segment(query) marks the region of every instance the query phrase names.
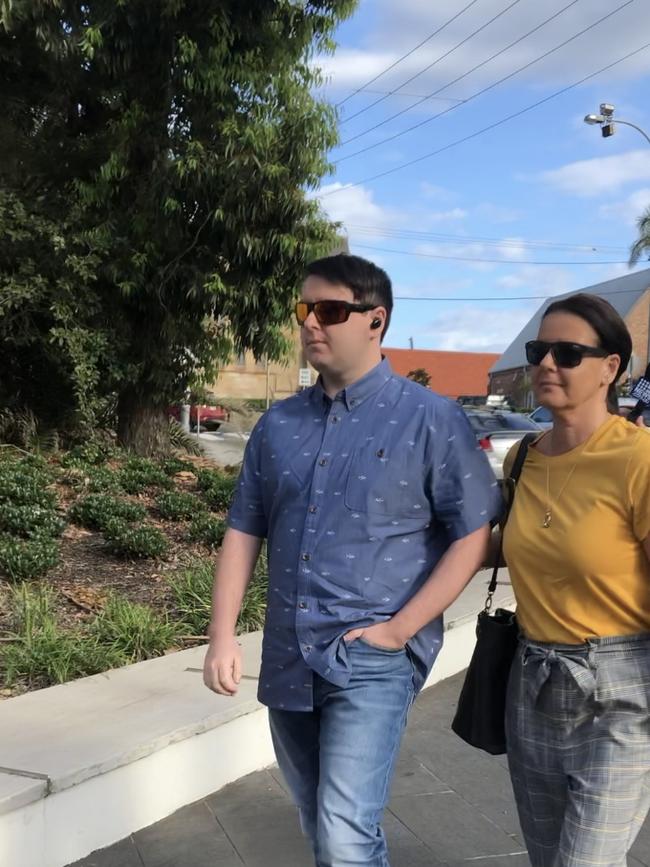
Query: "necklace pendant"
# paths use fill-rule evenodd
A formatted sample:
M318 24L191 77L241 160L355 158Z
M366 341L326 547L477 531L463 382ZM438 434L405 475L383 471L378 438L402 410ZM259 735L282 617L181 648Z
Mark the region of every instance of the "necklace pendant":
M551 524L552 517L550 509L549 511L548 509L545 513L542 525L543 528L549 528Z

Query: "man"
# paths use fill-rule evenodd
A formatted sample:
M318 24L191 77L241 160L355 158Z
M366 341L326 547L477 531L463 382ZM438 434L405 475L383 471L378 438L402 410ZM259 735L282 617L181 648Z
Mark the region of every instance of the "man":
M217 570L209 644L204 671L205 684L222 695L235 693L242 665L234 631L237 615L264 537L268 540L269 592L258 698L268 706L276 757L300 812L302 828L312 843L317 867L388 867L386 845L380 823L408 711L434 661L442 642L442 615L483 562L490 522L500 513L498 487L461 408L408 380L394 375L380 348L393 309L391 283L383 270L358 256L336 255L310 264L296 311L306 358L320 374L317 385L272 407L258 423L249 442Z

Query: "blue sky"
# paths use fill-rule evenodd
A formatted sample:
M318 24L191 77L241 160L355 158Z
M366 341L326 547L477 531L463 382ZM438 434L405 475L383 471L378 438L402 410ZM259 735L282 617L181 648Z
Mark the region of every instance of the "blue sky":
M554 295L625 274L629 248L636 236L635 220L650 203L650 146L637 131L620 125L613 137L602 139L599 128L586 126L581 119L605 101L615 104L617 115L650 131L650 48L508 122L403 169L399 167L472 134L580 80L650 42L650 3L646 0L472 0L361 0L355 15L339 28L337 53L317 60L329 78L321 95L340 106L342 144L330 154L336 171L325 179L318 194L324 211L344 224L352 251L384 266L393 280L396 305L387 346L407 347L411 337L416 348L491 351L503 351L541 302L537 300L477 301L464 299ZM366 83L439 28L432 38L372 84ZM384 140L416 124L423 125L388 142ZM516 74L479 96L474 95L512 73ZM437 91L436 95L413 107L418 100ZM423 297L451 299L430 302Z

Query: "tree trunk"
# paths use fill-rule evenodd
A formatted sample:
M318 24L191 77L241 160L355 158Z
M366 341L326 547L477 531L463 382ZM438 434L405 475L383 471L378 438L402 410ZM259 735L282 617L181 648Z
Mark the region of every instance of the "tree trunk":
M145 397L132 388L120 394L118 402L118 444L140 456L149 457L164 455L170 453L169 424L165 408L153 404Z

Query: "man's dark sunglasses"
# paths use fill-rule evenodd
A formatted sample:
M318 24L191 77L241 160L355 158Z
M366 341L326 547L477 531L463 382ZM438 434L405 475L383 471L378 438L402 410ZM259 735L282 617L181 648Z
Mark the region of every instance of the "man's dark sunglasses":
M298 324L302 327L312 310L320 325L327 326L346 322L352 312L365 312L374 309L377 305L352 303L341 300L322 300L314 302L298 301L295 305L295 314Z
M596 347L565 341L548 342L539 340L531 340L526 343L525 347L527 362L532 365L538 366L550 351L555 364L562 368L574 368L580 365L584 357L606 357L611 354L601 347Z

